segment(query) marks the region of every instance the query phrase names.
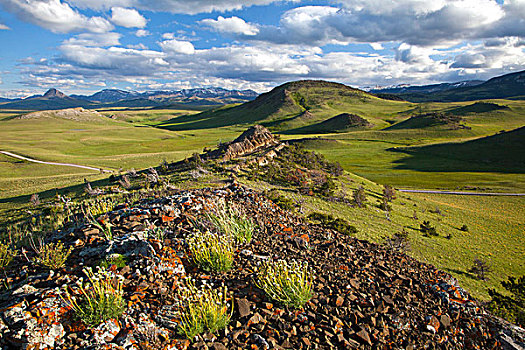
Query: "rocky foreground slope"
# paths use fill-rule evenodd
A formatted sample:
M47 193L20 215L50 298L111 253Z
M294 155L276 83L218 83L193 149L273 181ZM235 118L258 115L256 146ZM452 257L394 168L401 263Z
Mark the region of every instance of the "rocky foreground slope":
M48 349L254 349L499 349L506 343L501 323L486 313L450 275L398 252L319 226L280 208L262 194L234 183L222 187L188 190L173 189L160 195L154 191L144 198L130 198L97 218L98 225L80 220L57 231L46 239L46 243L59 241L72 249L64 267L51 272L34 263L36 252L26 250L5 270L9 289L0 295L0 344L5 348ZM205 272L196 266L188 249L188 238L203 230L198 223L206 213L217 209L221 202L241 210L258 226L250 243L236 245L232 270L225 272ZM125 310L121 317L90 327L77 319L64 292L79 293L77 286L86 267L95 266L117 255L124 257L125 264L108 264L113 280L122 280ZM203 333L190 340L180 336L178 312L181 286L190 276L196 286L211 285L213 289L225 285L229 291L228 300L232 308L232 317L227 327L214 333ZM270 300L256 284L257 272L262 263L279 259L307 262L311 273L313 296L302 308L290 308ZM250 146L242 137L244 151L235 147L227 149L244 154ZM265 141L249 141L255 149L260 149ZM110 237L101 229L109 225L112 233ZM161 235L150 235L162 231Z

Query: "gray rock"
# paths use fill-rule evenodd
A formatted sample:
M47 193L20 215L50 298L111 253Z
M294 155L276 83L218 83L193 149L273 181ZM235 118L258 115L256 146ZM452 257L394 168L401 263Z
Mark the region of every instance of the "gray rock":
M237 309L238 312L240 317L245 317L251 314L252 313L251 308L250 302L246 299L244 298L242 299L236 299Z

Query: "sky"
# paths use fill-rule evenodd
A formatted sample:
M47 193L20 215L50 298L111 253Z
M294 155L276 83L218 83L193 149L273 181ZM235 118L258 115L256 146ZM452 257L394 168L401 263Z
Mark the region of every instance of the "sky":
M77 93L89 94L102 89L114 88L139 91L152 90L173 90L198 87L221 87L229 89L252 89L261 93L287 81L306 79L319 79L340 82L354 87L365 88L403 84L417 85L488 78L525 69L525 0L334 0L316 1L294 0L0 0L0 97L25 97L54 87L68 94Z

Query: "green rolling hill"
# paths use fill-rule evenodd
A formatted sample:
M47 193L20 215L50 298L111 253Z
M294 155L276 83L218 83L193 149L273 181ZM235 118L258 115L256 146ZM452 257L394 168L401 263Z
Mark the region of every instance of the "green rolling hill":
M342 84L329 82L308 80L287 83L277 87L267 93L262 94L254 100L240 105L224 107L194 115L175 118L165 123L163 127L173 130L182 130L199 129L259 123L275 131L284 131L308 127L308 133L325 132L326 125L319 124L343 113L356 114L365 117L368 122L380 128L390 125L384 119L394 114L415 107L411 103L381 99L365 92ZM313 125L319 125L319 130Z
M367 129L374 126L366 119L354 114L342 113L331 118L321 122L303 127L291 130L286 133L310 134L311 133L338 133L361 130Z

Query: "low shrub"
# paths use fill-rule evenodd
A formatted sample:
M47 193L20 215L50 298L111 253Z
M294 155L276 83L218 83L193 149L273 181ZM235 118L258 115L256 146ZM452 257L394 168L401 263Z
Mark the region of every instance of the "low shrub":
M353 201L359 208L367 206L366 205L367 200L366 196L365 191L363 186L359 186L358 188L353 191L352 197Z
M424 233L427 236L438 236L438 234L436 228L431 225L430 222L431 221L423 221L422 225L421 223L420 226L420 231Z
M64 300L72 307L75 317L83 322L90 327L95 327L105 321L113 318L117 319L121 316L125 309L125 302L123 298L122 282L123 277L119 275L115 275L103 268L97 267L98 271L95 273L88 267L83 270L88 279L85 284L81 277L77 284L80 293L78 297L72 296L66 287Z
M392 186L388 185L384 185L383 190L383 197L387 200L385 201L389 202L393 201L396 197L395 189Z
M484 280L484 281L488 279L488 275L492 270L491 264L487 261L481 258L477 258L473 260L473 265L469 270L469 272L474 274L478 280Z
M357 228L349 223L345 220L340 218L334 218L331 214L326 214L315 212L308 215L309 220L318 221L322 227L333 229L341 233L350 235L358 232Z
M400 232L394 233L391 238L387 239L385 242L386 246L390 248L391 249L397 250L403 252L410 250L410 242L408 232L403 228L404 229Z
M189 237L187 241L192 258L196 265L197 265L205 271L226 271L230 270L233 263L234 257L235 247L233 239L229 236L207 231L206 232L194 234L193 236Z
M56 243L50 243L43 246L37 253L36 262L37 264L52 270L60 269L65 263L72 250L72 247L67 248L60 242Z
M270 200L279 207L284 210L295 211L295 206L293 200L288 198L283 195L280 194L276 191L269 191L267 195Z
M270 261L262 263L258 271L256 285L264 291L269 298L286 306L297 308L301 307L310 300L313 294L312 289L312 277L307 263L301 263L294 261L290 264L284 260Z

